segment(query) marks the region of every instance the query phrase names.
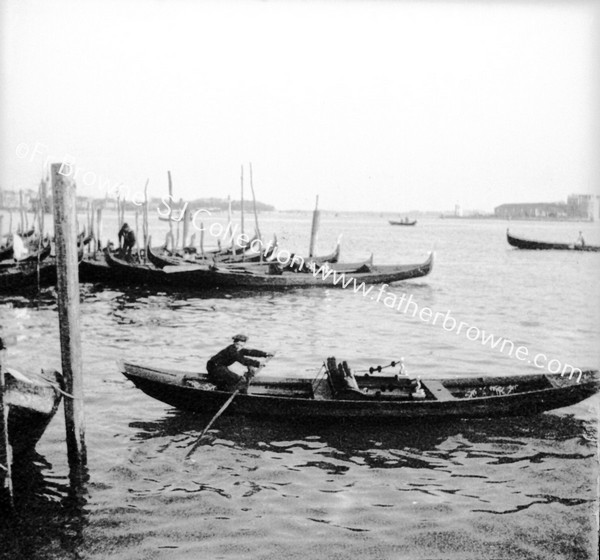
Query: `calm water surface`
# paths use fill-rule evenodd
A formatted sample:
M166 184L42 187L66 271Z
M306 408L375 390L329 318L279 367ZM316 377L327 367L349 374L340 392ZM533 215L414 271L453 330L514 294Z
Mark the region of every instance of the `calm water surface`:
M84 497L69 496L62 408L39 444L35 464L23 471L17 517L3 516L1 558L63 559L234 558L499 559L595 559L598 545L598 396L572 407L534 417L395 426L316 425L300 420L293 424L222 417L191 461L183 458L209 419L179 412L144 395L120 375L117 360L197 370L238 331L250 334L249 346L277 352L264 374L315 375L327 355L347 360L357 370L404 357L410 374L426 377L534 374L537 368L488 346L346 290L312 289L262 293L214 291L206 294L168 293L140 288L123 291L100 285L82 286L82 324L89 479ZM419 263L434 249L437 257L431 276L394 285L388 291L473 326L561 362L581 367L600 366L600 254L512 250L505 241L505 230L542 240L573 241L582 228L589 243L600 244L600 231L592 224L443 220L421 220L415 228L392 227L380 216L324 215L321 224L318 252L329 253L342 232L342 260L357 261L375 253L375 263ZM10 342L9 362L27 371L60 364L56 305L51 289L33 301L19 297L0 297L0 333ZM310 215L275 214L261 218L263 234L277 232L281 245L304 254L308 245Z

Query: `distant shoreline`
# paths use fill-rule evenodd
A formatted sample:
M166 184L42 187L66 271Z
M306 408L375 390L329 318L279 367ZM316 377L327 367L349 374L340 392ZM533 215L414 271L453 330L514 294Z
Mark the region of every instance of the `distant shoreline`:
M526 221L541 222L571 222L594 223L596 220L577 217L514 217L510 218L491 215L478 215L458 216L432 211L416 211L403 213L393 212L367 211L342 211L324 209L320 210L321 216L333 217L353 215L358 215L378 217L384 219L408 216L412 219L423 220L493 220L511 222L522 222ZM297 210L257 209L258 215L281 214L312 215L313 210ZM0 211L20 211L19 206L0 206ZM221 214L227 211L221 208L211 208L211 214ZM84 213L88 211L87 205L77 205L77 212ZM241 211L237 207L232 214L239 215ZM29 214L33 213L30 207L24 210ZM117 210L110 206L107 210ZM136 209L127 207L128 211ZM52 214L51 210L45 214ZM158 202L154 200L150 202Z
M490 219L509 222L516 221L565 222L579 222L592 223L595 221L589 218L573 217L513 217L509 218L492 215L487 216L446 216L442 215L438 218L443 219L463 220L474 219Z

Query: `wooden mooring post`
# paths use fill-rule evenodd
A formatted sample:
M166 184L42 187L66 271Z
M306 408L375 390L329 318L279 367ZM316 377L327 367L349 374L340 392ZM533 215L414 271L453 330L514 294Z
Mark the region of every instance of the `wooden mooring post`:
M314 256L318 230L319 226L320 217L320 213L318 209L319 196L317 194L316 199L315 209L313 213L311 232L310 242L309 249L309 258Z
M252 164L250 162L249 165L250 185L253 203L253 207L255 222L255 227L258 237L262 242L262 235L260 231L256 202L255 192L253 186Z
M6 387L3 366L3 359L5 352L4 343L0 337L0 469L5 472L0 473L0 478L3 482L3 486L2 491L7 493L10 509L14 508L14 498L12 480L12 450L9 442L8 425L8 406L5 402Z
M57 267L57 294L64 391L69 395L63 400L65 415L67 450L71 482L81 482L84 477L87 458L85 439L80 320L80 301L78 271L77 224L76 205L76 190L74 181L68 176L60 173L61 164L51 164Z

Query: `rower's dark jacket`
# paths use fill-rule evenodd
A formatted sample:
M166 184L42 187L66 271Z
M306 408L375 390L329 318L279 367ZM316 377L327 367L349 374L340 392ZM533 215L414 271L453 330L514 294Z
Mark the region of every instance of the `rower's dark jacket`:
M238 362L246 366L260 367L260 362L246 357L244 356L267 357L267 353L259 350L249 349L242 348L239 352L234 344L231 344L210 359L207 363L207 372L218 367L227 367L236 362Z
M125 243L132 246L135 244L136 240L135 232L129 227L123 226L120 230L118 234L119 241L122 237L124 242Z

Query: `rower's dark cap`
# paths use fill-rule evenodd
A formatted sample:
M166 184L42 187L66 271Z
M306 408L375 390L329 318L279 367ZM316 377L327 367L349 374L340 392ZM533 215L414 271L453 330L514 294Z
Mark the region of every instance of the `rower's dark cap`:
M243 342L247 342L248 338L246 335L240 334L238 334L233 337L233 341L235 342L239 341Z

